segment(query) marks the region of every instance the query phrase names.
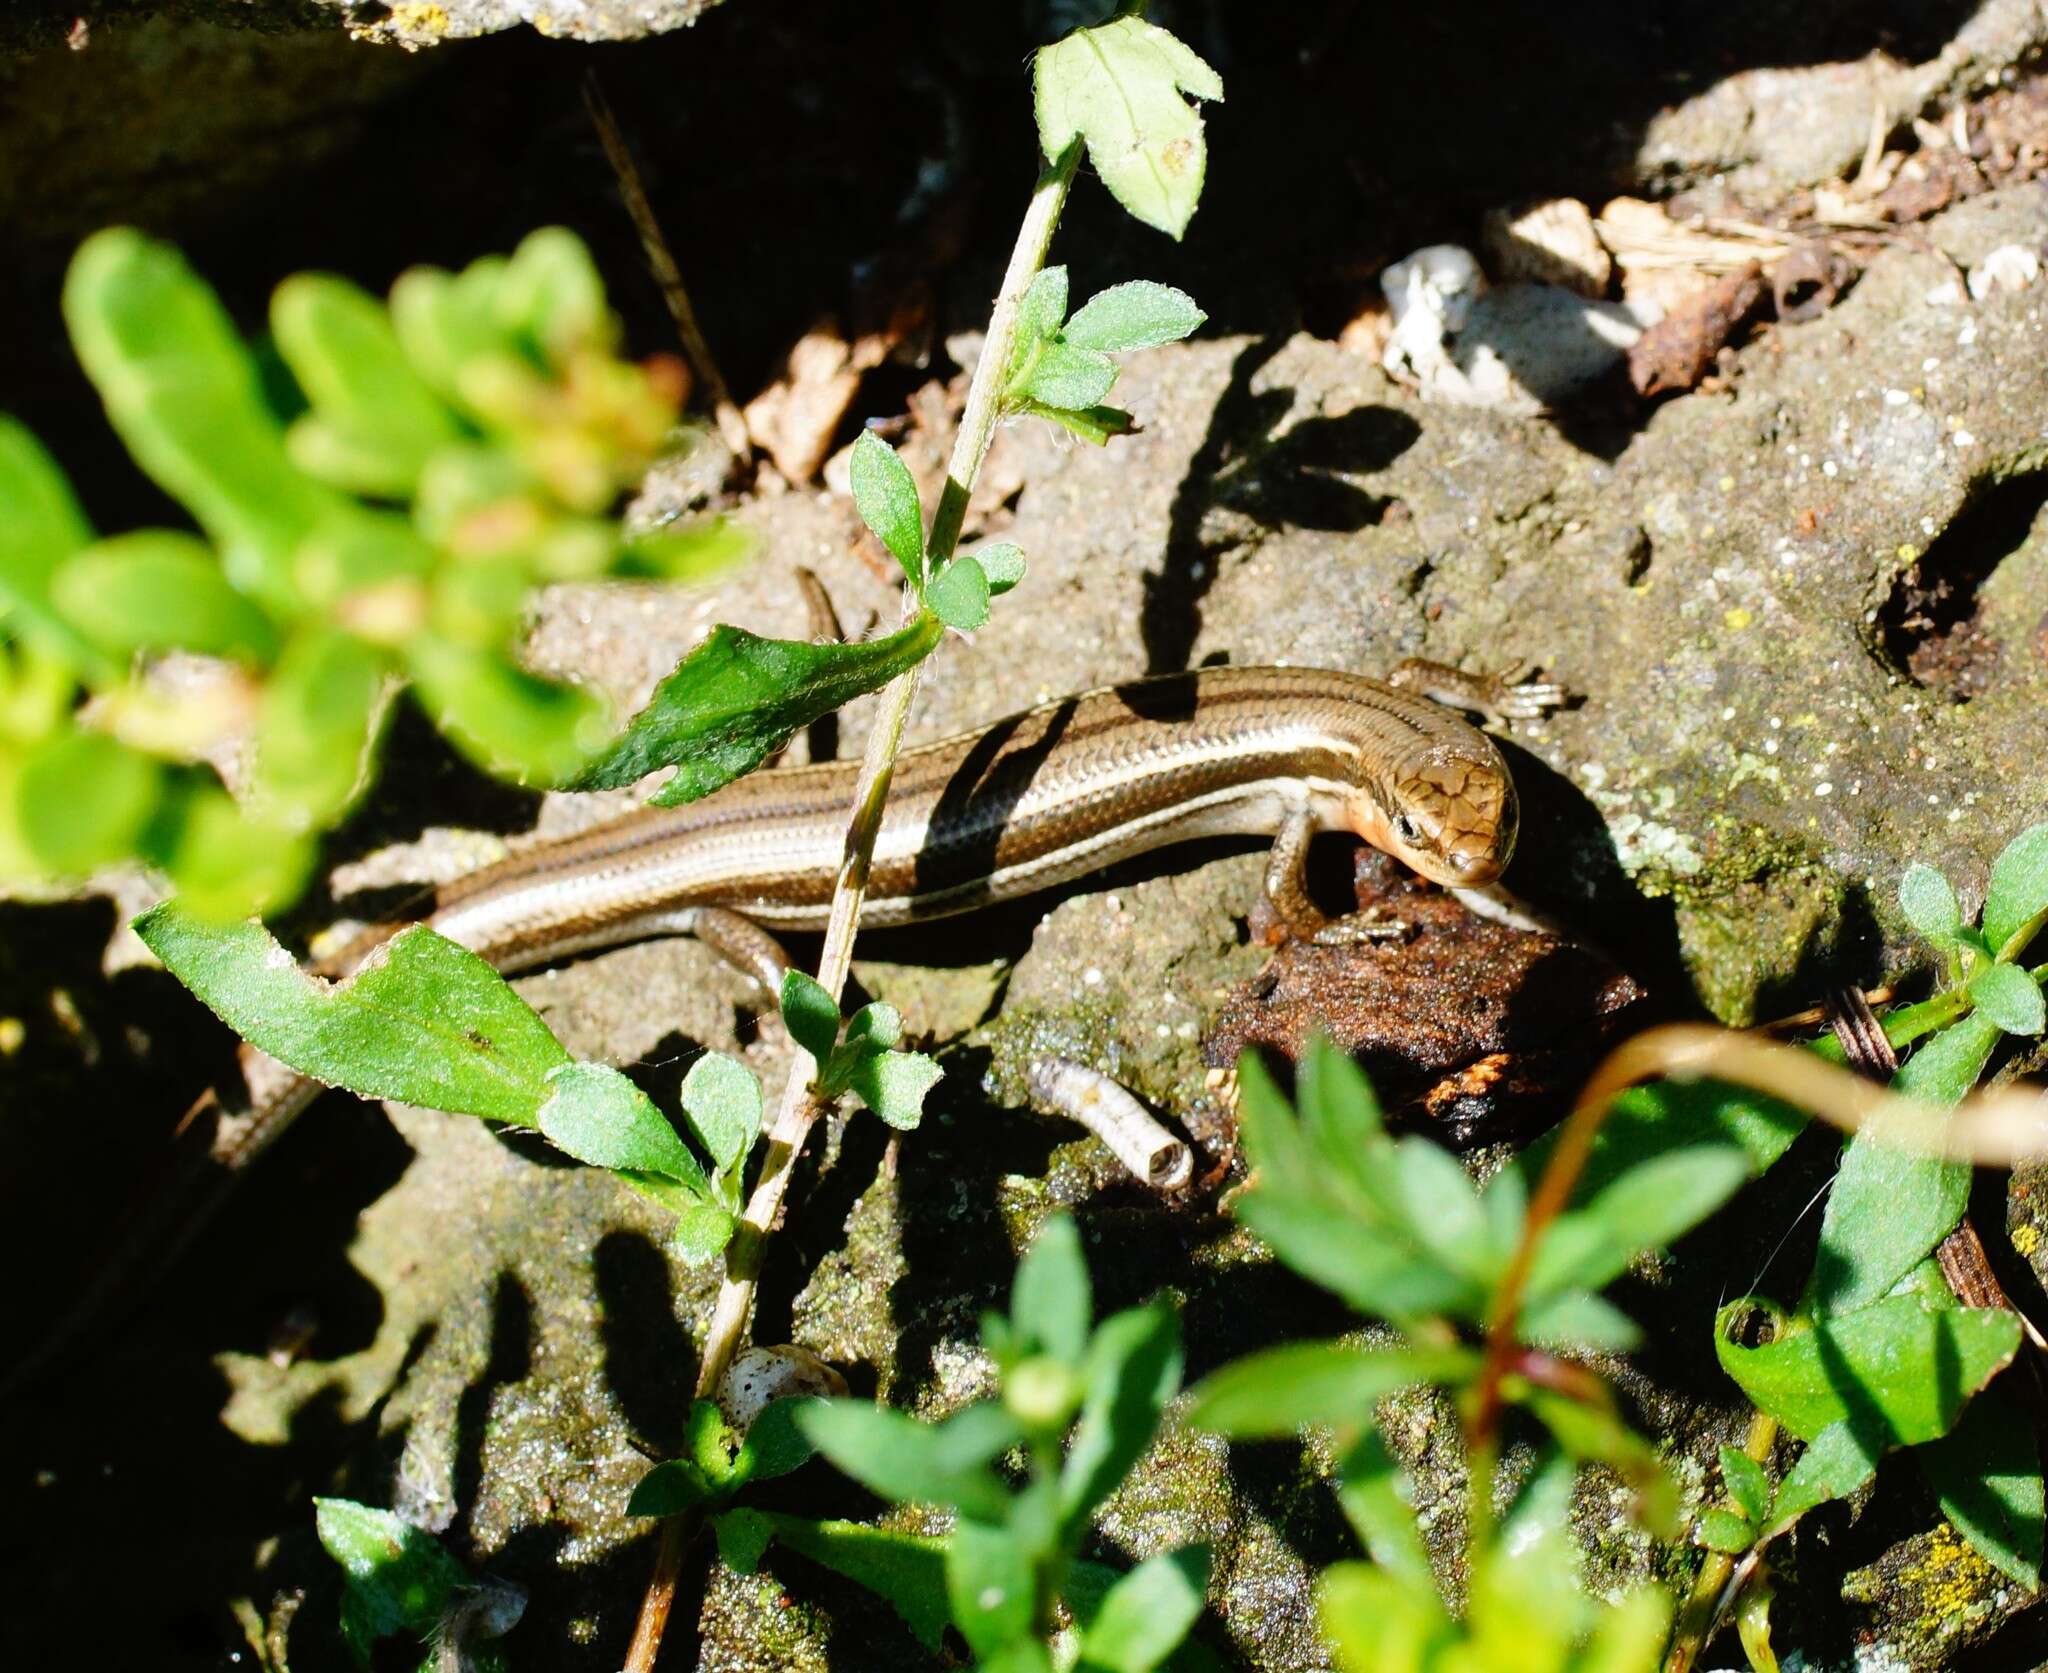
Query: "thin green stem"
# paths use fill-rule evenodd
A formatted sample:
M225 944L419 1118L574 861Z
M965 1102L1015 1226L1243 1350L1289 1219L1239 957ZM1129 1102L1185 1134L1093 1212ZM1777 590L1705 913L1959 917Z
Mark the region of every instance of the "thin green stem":
M928 573L941 568L957 547L971 493L1002 413L1002 400L1022 296L1041 268L1082 153L1079 140L1041 176L1028 205L991 318L927 541ZM726 1255L726 1271L707 1331L696 1384L699 1397L712 1396L746 1338L755 1292L796 1159L822 1107L811 1089L817 1063L799 1049L768 1137L762 1170ZM816 979L837 1000L845 986L876 841L898 751L920 678L917 665L884 688L862 763ZM680 1517L665 1524L656 1564L624 1664L625 1673L652 1673L692 1529ZM907 621L922 607L914 591L906 585L903 617Z

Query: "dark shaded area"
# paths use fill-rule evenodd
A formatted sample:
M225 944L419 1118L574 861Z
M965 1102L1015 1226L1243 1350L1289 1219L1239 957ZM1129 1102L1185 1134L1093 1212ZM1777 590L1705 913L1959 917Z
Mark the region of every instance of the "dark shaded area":
M1877 631L1886 663L1921 687L1960 703L1979 697L2006 676L2001 664L2009 649L1990 632L1980 617L1979 591L2004 562L2030 543L2048 499L2048 476L2033 473L1983 487L1975 503L1953 521L1895 581L1878 614ZM2048 636L2038 644L2010 647L2017 656L2048 658Z

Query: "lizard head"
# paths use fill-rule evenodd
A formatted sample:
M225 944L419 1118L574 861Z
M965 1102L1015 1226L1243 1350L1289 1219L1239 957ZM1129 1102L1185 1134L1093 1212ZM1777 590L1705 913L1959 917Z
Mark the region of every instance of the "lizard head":
M1513 781L1498 754L1490 760L1461 751L1439 750L1405 766L1402 772L1353 792L1348 824L1363 838L1397 858L1428 879L1446 887L1481 887L1498 879L1512 855L1518 830L1518 805Z

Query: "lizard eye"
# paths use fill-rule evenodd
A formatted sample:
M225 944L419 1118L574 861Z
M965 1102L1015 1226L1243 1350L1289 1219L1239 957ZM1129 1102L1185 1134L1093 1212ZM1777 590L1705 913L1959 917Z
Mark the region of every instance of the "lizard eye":
M1404 844L1412 847L1419 845L1422 839L1421 829L1413 817L1405 813L1395 816L1392 827L1395 836Z

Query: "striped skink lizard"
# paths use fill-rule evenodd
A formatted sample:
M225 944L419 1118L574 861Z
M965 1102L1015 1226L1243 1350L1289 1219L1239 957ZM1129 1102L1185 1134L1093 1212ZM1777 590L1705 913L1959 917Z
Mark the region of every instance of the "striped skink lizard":
M1218 835L1272 835L1265 894L1282 925L1308 933L1321 923L1301 881L1308 840L1318 830L1350 831L1447 887L1486 886L1505 868L1518 834L1515 788L1500 750L1452 706L1501 715L1535 715L1560 700L1559 688L1480 678L1413 661L1384 682L1345 672L1273 667L1221 667L1122 684L1055 701L900 755L879 833L862 922L877 927L916 922L1030 894L1168 844ZM639 810L579 834L534 845L438 890L424 921L507 972L646 936L697 931L758 973L772 954L762 932L822 929L839 867L857 763L845 762L762 770L690 805ZM202 1100L182 1138L215 1185L240 1173L322 1088L245 1047L246 1098ZM341 977L399 925L380 925L320 970ZM160 1268L179 1239L158 1231L149 1264ZM204 1210L191 1207L177 1226L187 1236Z

